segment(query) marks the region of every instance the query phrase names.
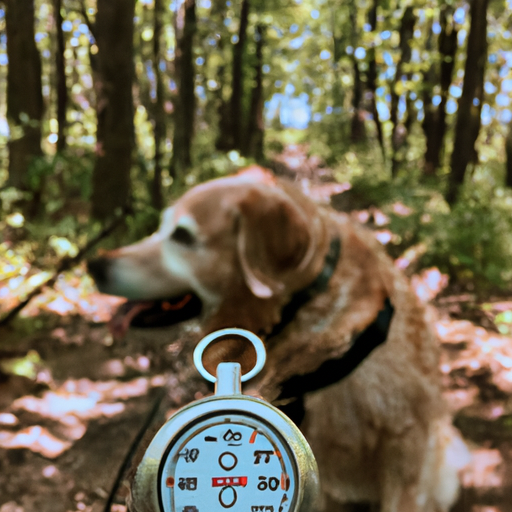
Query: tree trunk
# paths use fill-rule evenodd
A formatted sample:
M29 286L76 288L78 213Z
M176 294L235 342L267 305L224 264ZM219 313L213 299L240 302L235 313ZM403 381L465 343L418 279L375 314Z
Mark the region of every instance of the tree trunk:
M228 97L224 95L225 86L228 82L227 73L227 65L225 57L225 50L230 44L228 39L228 44L226 44L227 37L225 33L226 6L225 2L213 2L211 15L215 20L216 25L220 26L218 32L217 53L222 57L217 67L216 78L218 85L215 99L218 118L218 132L215 144L216 149L220 151L227 151L233 148L234 143L232 136L230 108L230 102Z
M364 119L364 112L362 108L362 103L364 92L364 83L362 79L357 59L353 56L352 61L354 76L354 80L352 100L353 113L351 121L351 133L350 138L352 143L363 143L366 139L366 133Z
M191 167L192 163L191 156L191 147L193 138L195 111L195 74L193 50L193 40L197 29L196 16L196 0L185 0L183 5L184 9L182 27L178 26L177 34L175 64L176 76L178 87L177 98L174 104L175 121L174 125L173 152L170 167L170 174L174 180L182 180Z
M41 184L29 183L28 171L31 160L35 157L42 155L41 144L41 123L44 109L43 104L41 74L41 59L35 43L34 22L34 0L6 0L6 18L7 52L9 64L7 78L7 116L10 129L8 177L8 185L26 190L30 188L34 189L36 203Z
M88 15L85 3L85 0L81 0L80 7L80 13L82 16L84 22L87 26L89 30L95 41L97 41L96 24L91 21ZM98 55L93 53L91 49L92 44L89 44L88 49L89 59L93 77L94 87L96 90L96 78L98 71Z
M247 145L245 154L259 162L263 162L264 152L263 148L264 136L264 121L263 74L263 62L264 34L265 28L260 22L256 26L255 38L256 46L256 59L254 69L255 76L254 79L254 86L252 90L251 101L246 137Z
M61 11L62 7L62 0L54 0L53 3L57 45L56 54L57 94L57 112L58 130L57 151L62 152L66 147L66 121L68 98L68 91L66 83L65 62L64 54L65 50L65 45L64 36L62 28L63 19Z
M451 157L451 171L449 176L446 197L447 202L452 205L456 202L460 187L463 182L468 162L477 160L475 144L479 133L481 123L480 119L483 99L484 74L487 57L487 10L488 0L472 0L470 6L470 29L468 34L467 53L462 94L459 100L453 150Z
M433 176L441 164L441 157L444 147L444 138L447 130L446 115L446 106L449 88L451 84L457 48L457 34L456 25L452 18L453 8L445 5L440 12L440 19L441 31L438 43L438 48L441 61L439 74L433 66L424 74L424 92L423 96L425 113L423 128L426 139L426 148L424 170L424 175ZM440 87L441 102L436 108L432 103L432 91L439 81ZM427 50L432 50L432 27L431 25L427 46Z
M412 5L405 9L402 19L400 30L400 58L396 68L395 78L391 90L391 99L390 118L392 125L391 141L392 145L392 176L396 177L400 165L399 152L405 144L408 135L406 126L398 121L398 108L400 95L397 89L403 77L403 65L409 63L411 59L411 51L410 42L413 37L416 18Z
M423 173L426 177L435 175L440 159L436 159L436 155L440 156L436 149L439 144L437 130L439 109L432 104L434 87L438 84L439 79L435 64L431 64L430 67L423 72L423 91L422 96L424 107L424 118L422 126L426 140L426 146L425 159ZM426 49L429 54L433 51L434 46L433 41L434 36L433 29L433 18L430 18L428 24L428 33L426 41Z
M338 23L334 6L331 6L330 10L331 16L332 50L333 54L332 65L333 81L331 94L333 110L341 112L344 108L344 104L347 92L346 88L342 82L342 77L344 73L341 68L340 62L343 57L347 56L346 51L346 47L348 42L344 34L337 35ZM347 124L339 121L333 129L333 133L328 137L332 141L345 140L349 138L351 134L347 130ZM342 33L344 32L342 27Z
M353 81L354 79L352 98L352 106L353 110L352 114L350 138L352 143L359 143L366 141L366 134L364 120L364 115L362 107L362 102L364 94L364 85L359 67L358 61L352 53ZM354 49L359 46L359 39L357 29L357 7L354 0L349 4L349 15L351 27L351 44Z
M367 87L371 94L371 112L376 126L377 136L382 153L384 161L386 160L386 155L382 124L380 120L376 102L377 78L377 69L375 48L373 45L368 52ZM368 22L371 28L372 33L376 33L377 23L377 13L379 0L374 0L373 4L368 15Z
M243 134L244 123L243 122L243 67L245 44L246 43L248 22L250 6L249 0L242 0L238 39L233 48L232 88L232 92L230 109L231 125L231 138L233 141L233 149L242 150Z
M512 187L512 123L510 121L508 134L505 141L506 161L506 172L505 185L508 187Z
M162 20L165 11L163 3L163 0L154 0L154 23L153 46L153 67L155 75L156 89L156 95L152 110L155 152L154 157L154 173L151 190L152 204L156 210L161 210L163 206L162 181L162 159L163 155L162 148L166 135L166 117L164 105L165 98L162 72L160 68L161 54L161 39L163 24Z
M115 213L117 209L127 205L130 197L130 173L134 143L133 104L132 89L134 73L133 64L133 23L135 0L98 0L95 27L96 41L98 48L95 86L97 93L97 133L96 162L93 174L92 187L92 213L94 217L103 220Z

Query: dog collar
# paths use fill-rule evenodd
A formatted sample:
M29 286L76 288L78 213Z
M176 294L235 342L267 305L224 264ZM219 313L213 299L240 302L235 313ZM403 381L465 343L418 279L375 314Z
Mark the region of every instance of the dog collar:
M386 341L394 312L394 308L390 300L386 298L383 309L380 310L375 320L353 339L350 347L341 357L328 360L321 364L319 368L312 372L304 375L296 375L283 383L277 402L283 401L283 405L277 406L299 426L305 416L304 394L319 390L336 383L347 377L370 355L373 350Z
M286 414L299 426L305 414L304 401L304 394L316 391L338 382L350 375L370 354L377 347L386 341L394 310L389 298L386 298L383 309L379 311L375 320L362 331L354 337L349 348L341 357L327 360L315 371L304 375L296 375L283 383L277 402L285 402L279 408ZM282 311L281 320L273 329L268 337L277 336L292 321L299 309L316 295L325 291L334 272L340 257L341 249L341 242L339 238L335 238L331 241L329 250L326 254L322 270L315 280L307 287L295 293L289 303L285 305Z
M281 332L293 319L300 308L304 305L316 295L327 290L328 285L331 278L334 273L335 269L340 257L341 249L341 239L337 237L331 240L330 246L324 260L324 264L320 273L314 281L304 289L300 290L294 294L291 299L283 308L281 314L281 321L275 325L268 338L275 336Z

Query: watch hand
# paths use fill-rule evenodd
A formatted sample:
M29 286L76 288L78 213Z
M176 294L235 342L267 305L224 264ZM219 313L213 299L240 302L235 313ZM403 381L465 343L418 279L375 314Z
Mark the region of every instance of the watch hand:
M239 477L212 477L212 487L238 486L246 487L248 480L248 476L241 476Z

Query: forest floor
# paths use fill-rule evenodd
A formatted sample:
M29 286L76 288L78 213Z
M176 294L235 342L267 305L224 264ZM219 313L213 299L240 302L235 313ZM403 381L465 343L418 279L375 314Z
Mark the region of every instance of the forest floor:
M80 268L30 305L16 323L0 330L0 512L98 512L106 509L107 502L112 501L112 511L125 512L127 465L140 454L141 436L149 437L175 409L208 393L206 385L193 370L191 362L192 340L196 338L199 327L195 319L171 328L146 330L131 329L123 340L113 340L106 323L120 301L99 294L84 285ZM442 354L440 365L446 397L457 425L471 448L472 460L463 475L463 490L456 512L512 512L512 338L504 334L497 319L512 321L512 297L487 297L483 301L474 294L455 289L437 269L432 267L411 276L412 284L421 300L428 304L439 339ZM299 147L285 150L278 166L281 174L291 174L300 179L305 190L318 200L328 202L332 194L341 194L350 187L331 182L328 169L319 169L317 160L306 158ZM353 212L354 216L376 229L376 235L383 243L390 239L379 210L372 208ZM0 312L5 313L17 299L10 296L9 282L0 282ZM34 325L36 320L42 324L38 330L23 335L24 324ZM408 259L402 256L395 263L407 271Z

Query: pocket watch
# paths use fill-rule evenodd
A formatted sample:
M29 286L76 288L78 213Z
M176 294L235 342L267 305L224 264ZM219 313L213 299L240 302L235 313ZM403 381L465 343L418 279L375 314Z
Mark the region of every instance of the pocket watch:
M194 364L202 376L215 384L215 395L188 404L172 415L154 437L136 471L131 490L133 509L139 512L311 512L317 510L319 488L318 469L310 447L301 432L286 415L262 399L242 394L241 384L255 376L264 366L266 355L263 341L252 332L234 328L217 331L201 339L194 352ZM212 342L228 336L239 336L252 343L257 353L256 366L242 376L240 364L235 362L223 362L218 365L215 377L205 370L202 361L203 350Z

